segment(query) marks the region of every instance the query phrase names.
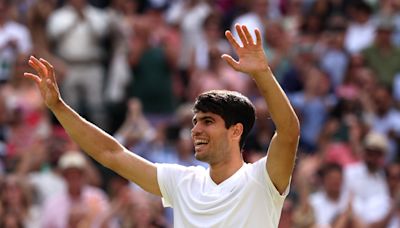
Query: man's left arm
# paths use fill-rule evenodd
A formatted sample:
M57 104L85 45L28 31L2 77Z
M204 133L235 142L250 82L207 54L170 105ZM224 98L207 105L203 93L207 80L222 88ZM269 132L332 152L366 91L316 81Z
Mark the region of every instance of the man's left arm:
M257 75L252 75L259 89L267 104L273 121L276 127L276 131L271 141L268 151L268 157L266 165L267 171L273 183L280 193L283 193L288 186L293 169L295 161L300 131L299 123L298 119L285 94L279 85L269 68L267 71L258 73Z
M231 56L227 55L222 56L234 69L248 74L253 78L266 102L273 121L276 127L276 131L271 141L268 151L268 156L266 168L271 180L279 192L283 193L286 189L289 183L294 166L299 138L300 132L299 121L287 97L274 76L268 65L268 62L262 47L262 43L260 31L255 30L257 40L254 42L246 26L236 25L236 29L242 42L242 46L235 40L230 31L226 32L226 36L236 51L239 57L239 61L235 61Z

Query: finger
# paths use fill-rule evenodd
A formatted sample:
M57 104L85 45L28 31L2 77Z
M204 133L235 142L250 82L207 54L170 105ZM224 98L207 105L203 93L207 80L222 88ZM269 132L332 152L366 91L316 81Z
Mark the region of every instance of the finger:
M49 75L49 77L54 83L55 81L55 75L54 68L49 62L42 58L40 58L40 62L45 66Z
M259 46L257 45L262 45L261 31L260 33L259 29L255 29L256 41L256 45Z
M31 56L28 62L29 62L32 67L39 73L39 76L44 77L48 76L47 75L47 70L45 66L36 58L33 56Z
M233 36L233 35L230 31L226 31L225 34L225 35L229 42L234 48L234 49L238 49L240 48L240 44L237 41Z
M248 26L242 25L242 29L244 33L249 44L254 44L254 42L251 34L247 27Z
M236 29L239 36L243 45L243 46L247 46L248 44L248 42L240 25L238 24L236 24Z
M24 76L31 79L32 81L33 79L36 83L40 83L41 81L40 77L34 74L30 73L24 73Z
M40 71L40 67L32 60L28 60L28 64L37 72L38 72L38 77L42 77L43 76L39 73Z
M223 59L234 69L237 70L239 69L239 63L235 60L229 55L225 54L224 54L220 57Z

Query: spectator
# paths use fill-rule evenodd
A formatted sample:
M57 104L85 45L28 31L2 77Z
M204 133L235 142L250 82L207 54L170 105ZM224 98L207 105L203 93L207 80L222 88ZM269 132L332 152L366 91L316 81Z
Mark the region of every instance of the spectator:
M151 123L156 123L164 121L170 118L176 106L177 99L173 90L173 81L177 65L177 50L179 50L179 42L176 31L166 24L162 15L162 9L154 6L148 9L141 19L137 22L134 30L135 34L131 40L130 61L134 76L129 92L131 97L137 97L141 102L143 106L143 111L149 118Z
M58 68L59 77L58 80L62 81L65 75L66 71L66 66L64 62L59 58L52 53L52 43L47 35L46 29L47 29L49 17L56 9L56 0L38 0L32 2L30 7L27 10L26 16L27 18L27 25L29 29L32 38L33 48L32 52L38 56L46 56L46 58L51 59Z
M246 13L237 17L233 22L230 30L233 31L234 37L239 41L239 37L234 28L236 24L246 24L248 27L250 31L254 31L255 27L259 29L262 35L262 37L265 37L265 27L267 19L269 19L269 4L268 0L251 0L253 1L249 1L249 12ZM255 34L252 34L253 39L255 40Z
M377 27L376 31L375 40L372 44L362 51L362 54L365 59L366 64L374 71L379 82L387 87L392 88L394 83L394 78L397 73L400 73L400 67L398 63L400 60L400 49L394 45L391 38L394 27L393 23L390 18L381 18Z
M110 130L113 134L122 123L126 109L126 103L128 95L128 88L131 80L133 79L131 75L132 73L129 64L129 42L134 34L134 24L139 17L137 14L138 6L138 2L135 0L112 0L110 9L108 11L110 18L110 34L111 50L109 64L109 68L107 74L107 82L105 86L105 99L107 107L107 113L110 120Z
M10 16L11 11L10 11L12 4L10 0L0 0L0 84L7 82L11 77L13 69L17 59L22 57L27 57L30 53L32 48L31 37L27 28L25 25L17 23L18 22L12 20Z
M378 86L373 94L371 94L372 106L370 111L366 112L366 116L368 123L373 131L379 132L387 137L389 141L388 149L385 161L390 162L396 160L399 156L398 151L400 139L400 113L394 106L392 94L388 88L384 86Z
M386 165L385 171L391 199L391 209L383 219L377 222L372 224L371 227L375 228L382 227L394 228L400 226L400 203L399 205L400 199L400 167L399 163L392 163L387 166Z
M54 45L54 50L56 55L66 62L68 69L64 80L61 85L61 90L66 100L73 107L99 126L103 128L107 128L107 123L105 117L105 112L103 104L103 82L105 75L105 70L103 66L103 62L105 53L102 46L102 41L106 36L108 29L108 17L105 11L96 8L88 4L86 0L68 0L67 4L53 12L48 21L48 33L50 40ZM98 21L103 21L103 23L98 23ZM88 109L85 112L84 108Z
M349 165L344 169L344 193L352 195L352 210L355 216L359 217L360 221L365 224L370 224L378 221L386 215L390 208L389 193L383 167L384 163L384 156L388 149L388 144L387 139L384 135L374 132L370 132L364 137L363 148L363 160L358 163Z
M88 162L80 152L67 152L59 159L59 167L66 182L67 187L65 191L50 198L45 202L42 214L41 228L54 227L59 228L71 226L74 224L80 224L86 227L100 224L102 216L109 210L109 204L108 199L104 192L100 189L86 184L87 173L85 172Z
M201 43L202 38L196 34L200 34L202 30L202 26L206 18L210 13L212 9L208 2L204 0L189 0L187 1L174 1L169 9L166 14L166 20L168 24L175 25L180 29L181 34L181 48L179 49L179 53L177 62L179 71L183 86L187 86L189 82L190 67L190 63L191 57L194 53L195 47L198 43Z
M356 54L360 52L365 48L372 44L375 36L375 31L376 27L372 20L372 9L368 4L363 1L354 1L354 3L349 6L350 20L346 31L345 38L344 43L345 41L345 47L348 52L352 54Z
M4 212L2 216L0 212L0 218L4 218L3 223L4 225L9 224L11 228L12 226L10 225L14 218L14 222L21 224L24 227L40 228L40 212L38 207L34 203L34 199L33 190L31 186L25 182L24 178L14 175L10 175L5 178L4 185L1 190L0 196L1 198L1 207Z
M335 217L338 216L345 211L347 204L348 200L348 196L345 196L342 190L342 184L343 176L342 169L339 165L332 163L326 163L321 167L321 171L320 173L322 188L315 192L310 195L309 202L315 214L317 227L329 226L329 225L333 224Z
M303 151L311 153L315 152L317 148L317 141L323 124L327 119L329 111L336 104L336 99L333 94L330 93L330 87L331 85L328 76L320 70L316 68L312 68L306 72L305 86L304 90L295 93L289 94L289 98L300 117L300 121L302 125L301 131L302 135L299 146Z

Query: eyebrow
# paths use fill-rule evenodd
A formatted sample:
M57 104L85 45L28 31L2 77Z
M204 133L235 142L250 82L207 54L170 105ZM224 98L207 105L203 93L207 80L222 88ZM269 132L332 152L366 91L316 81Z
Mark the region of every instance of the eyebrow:
M205 115L205 116L199 118L195 117L192 119L192 123L194 124L198 122L199 121L203 121L209 119L213 120L214 122L214 118L213 117L209 115Z

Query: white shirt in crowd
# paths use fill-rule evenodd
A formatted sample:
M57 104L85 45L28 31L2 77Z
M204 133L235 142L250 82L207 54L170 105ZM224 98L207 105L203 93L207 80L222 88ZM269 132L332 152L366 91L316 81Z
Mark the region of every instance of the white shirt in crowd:
M18 56L22 54L24 55L28 55L32 48L32 43L30 34L28 29L24 25L17 23L13 21L8 21L2 26L0 26L0 80L7 80L11 77L11 73L12 67L15 63ZM12 46L11 43L15 43L15 47Z
M47 30L50 38L57 41L57 45L56 52L64 59L72 61L86 61L91 60L98 61L104 55L100 41L104 38L108 31L109 17L105 11L96 8L92 6L88 5L82 10L86 18L81 20L72 6L67 5L57 10L49 17Z
M163 202L164 206L173 208L174 212L174 228L207 227L265 227L267 228L278 227L278 225L284 200L287 195L289 190L289 186L282 195L276 189L271 181L266 169L266 158L263 158L253 164L245 164L233 175L218 185L214 183L209 174L210 170L200 166L194 167L186 167L173 164L157 164L157 171L158 181L163 198Z
M353 209L356 215L361 218L364 223L369 223L377 221L383 218L390 210L390 198L385 176L383 172L370 173L365 164L366 163L361 162L356 164L347 166L344 173L344 190L346 194L353 194Z
M315 216L317 227L329 227L337 216L341 214L345 210L347 205L348 197L346 197L342 193L338 201L334 201L328 198L327 194L323 191L318 191L312 194L311 193L309 200L310 204L313 209Z

